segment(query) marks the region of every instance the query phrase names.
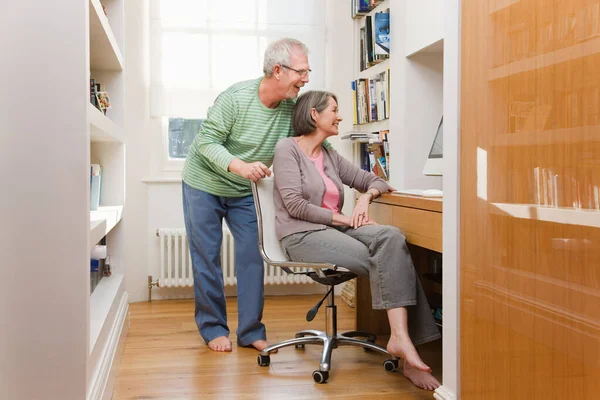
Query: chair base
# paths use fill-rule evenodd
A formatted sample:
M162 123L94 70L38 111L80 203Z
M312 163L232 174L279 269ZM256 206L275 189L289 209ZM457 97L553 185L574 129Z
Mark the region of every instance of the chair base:
M297 348L302 348L307 344L315 344L324 346L319 366L319 370L313 372L313 378L318 383L325 383L328 378L331 365L331 358L333 349L339 346L357 346L362 347L366 350L371 350L392 357L384 362L384 368L389 372L395 371L398 367L398 358L392 355L382 346L375 343L376 336L367 332L351 331L333 335L329 335L325 332L314 330L304 330L296 333L296 338L283 341L264 348L258 357L258 363L262 366L268 366L270 363L270 353L283 347L294 346ZM360 340L355 338L362 337L368 338L365 340Z

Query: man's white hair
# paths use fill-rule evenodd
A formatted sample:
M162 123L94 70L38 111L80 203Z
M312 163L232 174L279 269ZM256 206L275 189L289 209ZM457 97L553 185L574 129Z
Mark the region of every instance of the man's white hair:
M265 51L263 67L263 71L266 78L272 75L275 65L289 65L290 61L290 56L293 51L299 52L303 55L308 55L308 50L307 46L298 40L290 38L283 38L269 44Z

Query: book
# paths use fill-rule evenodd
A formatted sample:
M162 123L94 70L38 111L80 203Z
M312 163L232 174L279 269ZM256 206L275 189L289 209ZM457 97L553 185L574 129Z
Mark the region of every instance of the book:
M374 18L375 27L374 30L375 48L374 46L375 55L390 55L390 33L389 8L387 10L383 12L375 13Z
M90 183L90 210L97 210L99 206L100 202L101 186L101 179L102 167L98 164L91 164Z

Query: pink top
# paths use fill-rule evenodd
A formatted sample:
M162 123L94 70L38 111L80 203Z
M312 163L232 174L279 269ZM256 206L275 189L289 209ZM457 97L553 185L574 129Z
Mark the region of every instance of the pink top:
M308 157L314 164L325 184L326 190L323 199L322 207L328 209L332 210L334 213L338 213L339 193L338 189L330 178L324 173L323 151L316 157Z

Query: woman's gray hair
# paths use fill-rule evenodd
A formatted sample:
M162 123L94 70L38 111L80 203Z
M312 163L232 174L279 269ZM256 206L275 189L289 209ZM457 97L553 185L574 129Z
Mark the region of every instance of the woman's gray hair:
M307 46L298 40L290 38L283 38L269 44L265 50L263 68L264 76L267 77L272 76L275 65L285 65L289 66L290 60L290 56L293 51L297 51L306 57L308 54L308 50Z
M325 91L308 91L299 96L295 105L292 117L292 125L294 133L294 136L302 136L314 132L316 128L315 122L311 115L311 111L313 108L320 113L328 107L329 98L333 98L337 102L337 97L332 93Z

